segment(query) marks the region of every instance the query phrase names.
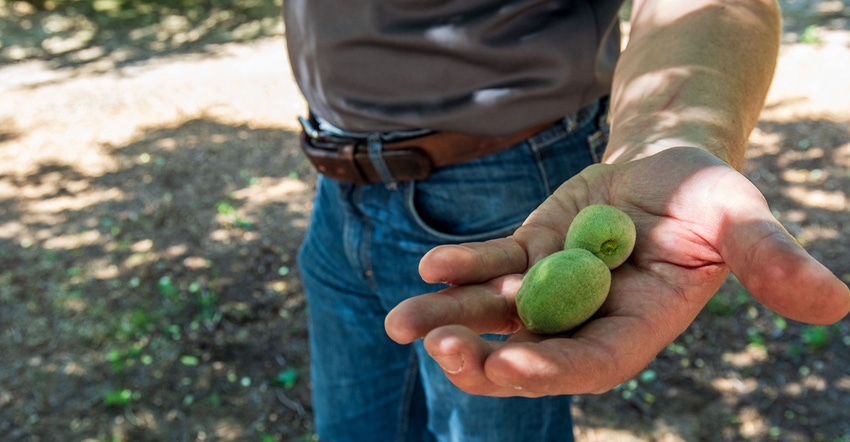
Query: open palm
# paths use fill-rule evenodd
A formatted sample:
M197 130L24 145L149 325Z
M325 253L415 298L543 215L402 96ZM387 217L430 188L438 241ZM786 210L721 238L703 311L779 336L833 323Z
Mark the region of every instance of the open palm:
M402 344L424 337L426 349L453 382L468 393L496 396L541 396L557 394L602 393L635 375L686 328L720 286L730 269L755 298L776 312L791 319L816 324L833 323L850 311L850 290L827 269L806 253L773 217L762 195L744 176L706 152L693 148L677 148L624 164L592 166L560 187L511 237L485 242L435 248L423 257L419 270L424 281L451 283L451 288L406 300L388 314L385 325L389 337ZM629 214L637 225L638 239L633 254L626 263L614 271L609 298L594 318L570 334L540 337L525 330L517 315L514 300L524 272L540 259L562 248L568 226L578 212L590 204L612 204ZM512 334L506 342L486 340L479 335L489 333Z

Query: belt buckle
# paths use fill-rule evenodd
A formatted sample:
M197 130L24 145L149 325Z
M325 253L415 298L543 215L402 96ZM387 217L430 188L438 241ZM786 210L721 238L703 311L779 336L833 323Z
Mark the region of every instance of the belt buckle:
M348 142L323 139L319 136L315 137L306 129L301 133L300 142L302 149L317 171L329 178L361 185L378 183L383 181L365 145L354 141ZM402 148L390 148L382 150L381 157L395 181L421 180L429 176L433 168L431 159L423 150L410 146Z
M332 147L325 147L314 144L314 140L306 131L301 134L300 142L303 151L319 173L336 180L351 182L355 184L367 184L368 180L358 167L354 159L356 146L352 143L346 144L339 144Z

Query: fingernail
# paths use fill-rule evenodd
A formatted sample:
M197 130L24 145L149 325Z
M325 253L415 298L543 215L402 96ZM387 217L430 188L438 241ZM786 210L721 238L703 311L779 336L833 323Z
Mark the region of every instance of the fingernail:
M450 355L432 356L435 360L440 366L444 371L450 374L457 374L462 370L464 362L462 354L456 354L454 355Z

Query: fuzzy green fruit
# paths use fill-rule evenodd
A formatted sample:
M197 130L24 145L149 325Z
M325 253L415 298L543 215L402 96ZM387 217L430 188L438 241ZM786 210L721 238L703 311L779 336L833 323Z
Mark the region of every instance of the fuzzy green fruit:
M516 303L519 317L530 331L540 334L551 334L563 332L581 324L591 317L601 306L607 297L611 283L611 273L607 266L599 259L587 250L577 248L560 251L546 257L535 264L525 276L516 297Z
M588 250L604 262L609 268L613 270L627 260L634 247L636 238L636 231L635 224L627 214L612 206L598 204L587 206L579 212L568 229L565 242L565 249L578 248Z

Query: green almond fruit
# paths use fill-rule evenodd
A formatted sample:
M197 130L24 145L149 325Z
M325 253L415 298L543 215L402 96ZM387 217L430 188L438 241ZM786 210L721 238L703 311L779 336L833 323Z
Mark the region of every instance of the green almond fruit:
M632 252L636 241L636 231L635 224L626 213L612 206L597 204L585 207L577 215L569 227L565 241L565 249L578 248L588 250L605 263L612 270L619 266L626 261Z
M606 265L589 251L577 248L559 251L537 262L526 274L516 297L516 303L519 317L530 331L539 334L555 334L574 328L588 320L601 306L607 297L611 283L611 273Z

